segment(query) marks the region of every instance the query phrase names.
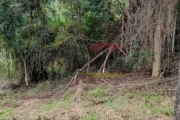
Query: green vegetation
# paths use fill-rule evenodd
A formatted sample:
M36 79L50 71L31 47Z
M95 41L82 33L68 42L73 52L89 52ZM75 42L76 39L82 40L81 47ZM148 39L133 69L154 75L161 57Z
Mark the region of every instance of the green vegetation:
M58 107L59 101L57 100L52 100L50 101L44 105L43 106L41 110L43 112L47 112L54 109Z
M88 114L84 116L81 116L80 119L83 120L99 120L98 114L94 112L90 111L89 113L88 111Z
M157 16L158 12L153 12L157 8L154 5L154 1L144 3L133 1L124 0L120 1L88 0L81 1L63 0L38 0L26 1L18 0L14 1L10 0L1 0L0 3L0 36L1 40L0 45L1 46L0 53L2 58L0 61L0 68L1 78L15 79L22 84L25 84L25 77L31 82L37 83L43 80L59 80L73 74L75 70L80 68L96 55L100 51L104 48L110 47L111 44L115 45L112 52L107 58L106 64L103 68L107 74L109 71L113 73L138 71L143 68L148 71L153 71L153 60L155 56L153 42L156 36L156 26L149 26L148 20L153 24L157 22ZM162 21L165 29L161 31L166 39L162 43L162 48L168 43L168 49L163 49L160 56L165 56L166 52L175 57L178 55L174 54L179 52L179 44L178 33L177 34L172 33L176 27L178 32L179 18L179 12L177 15L177 26L173 26L175 24L167 24L176 22L174 18L175 8L177 8L177 13L180 8L175 6L175 2L163 3L167 5L161 6L161 1L157 2L162 8L168 5L171 9L163 12L162 20L170 20L168 21ZM105 58L105 55L103 55L96 61L89 66L95 68L92 72L96 72L101 66ZM177 61L172 61L170 56L170 60L167 60L172 67L164 68L157 68L159 72L166 68L167 72L171 69L175 69ZM96 51L89 50L90 46L100 44ZM119 77L119 75L115 74L113 75L105 75L105 79L110 76L110 78ZM152 6L148 9L144 9L140 4ZM137 7L142 13L136 13ZM108 43L110 46L103 46L103 43ZM141 14L145 16L146 20L141 18ZM168 38L174 38L173 42ZM161 49L158 45L156 49ZM100 77L104 76L100 72ZM169 16L165 17L169 12ZM166 19L167 17L173 19ZM147 15L143 13L149 13Z
M121 111L122 113L125 108L132 110L130 109L134 109L139 112L137 113L129 113L128 115L129 119L133 120L140 119L143 115L143 113L147 113L146 112L154 114L162 114L170 116L172 116L174 111L173 110L173 104L170 102L173 100L168 98L166 99L170 101L164 101L162 100L166 97L161 94L152 93L154 94L149 94L146 92L142 92L138 91L136 92L130 92L120 93L119 97L112 100L112 101L105 103L106 107L110 108L114 108L117 111ZM168 102L164 104L163 103L163 102ZM136 115L134 114L138 114L138 116Z
M177 67L179 62L180 46L180 0L104 0L0 0L0 119L9 119L17 113L17 119L24 119L29 116L36 117L31 119L47 119L40 117L47 115L51 120L55 116L67 119L97 120L116 119L134 120L145 119L145 115L161 115L169 120L173 115L173 104L174 98L165 96L161 92L153 93L154 89L160 89L154 87L152 91L144 90L139 90L131 91L118 85L126 83L130 85L141 81L142 84L147 82L146 78L152 76L152 79L159 78L164 80L167 77L176 75L178 71ZM169 81L165 84L167 92L171 84ZM133 76L132 72L140 73L132 79ZM6 86L5 82L13 83ZM155 87L162 87L162 84ZM80 88L76 88L78 83ZM76 96L80 99L75 100ZM171 89L176 87L172 85ZM180 97L177 96L177 102ZM126 76L121 79L124 74ZM69 85L66 84L70 81Z
M103 97L104 93L104 90L100 87L95 87L95 88L86 92L87 97L90 97L99 98Z
M81 97L80 102L73 102L74 92L69 92L62 95L65 97L59 98L54 98L53 95L59 94L59 90L55 92L47 98L42 96L48 96L49 90L44 91L44 90L37 86L37 87L30 88L24 92L24 89L20 89L14 93L13 90L1 91L1 95L3 98L0 103L0 110L0 119L6 119L11 118L17 110L22 117L28 118L33 115L34 119L39 116L43 119L48 118L46 119L51 119L55 116L57 118L62 119L67 117L70 118L77 118L81 120L99 120L100 118L103 120L118 119L122 118L123 119L134 120L145 119L145 117L150 118L153 116L161 116L164 118L171 119L174 113L173 108L173 104L174 98L172 97L165 96L162 92L158 92L154 93L155 92L142 91L126 92L122 89L118 90L110 87L106 88L98 87L94 87L86 91ZM103 101L102 103L96 104L91 100L99 101ZM116 94L111 92L117 90ZM27 100L20 100L24 97ZM83 99L87 97L89 99ZM36 92L38 88L38 93ZM40 96L37 98L35 97ZM42 84L44 83L39 83Z
M68 93L63 99L60 104L61 107L66 108L69 106L72 101L73 95L72 93Z
M1 120L8 119L11 117L12 117L12 108L3 108L2 112L1 110L0 113L0 118Z

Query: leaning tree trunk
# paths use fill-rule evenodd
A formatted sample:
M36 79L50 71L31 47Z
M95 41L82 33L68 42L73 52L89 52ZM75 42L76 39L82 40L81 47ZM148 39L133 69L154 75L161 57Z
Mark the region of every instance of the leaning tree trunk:
M180 120L180 59L179 62L179 76L178 85L176 93L176 97L174 109L174 120Z
M153 64L152 73L152 77L159 77L160 73L160 69L161 57L161 49L162 45L161 34L161 25L160 24L156 26L156 30L154 36L154 57Z
M27 68L26 60L26 56L24 57L22 56L23 65L24 67L24 71L25 77L24 78L26 86L29 86L30 79L29 74Z

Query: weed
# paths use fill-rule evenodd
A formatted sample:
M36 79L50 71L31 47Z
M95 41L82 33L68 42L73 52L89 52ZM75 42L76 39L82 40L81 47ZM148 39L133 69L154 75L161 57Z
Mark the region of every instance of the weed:
M98 118L98 114L94 112L90 111L87 115L83 116L80 117L81 120L100 120Z
M112 102L112 98L109 96L108 96L104 98L104 101L107 103L111 103Z
M87 97L92 97L99 98L103 97L103 96L105 92L103 91L105 90L100 87L95 87L95 89L87 91L87 94L86 92Z
M8 118L12 117L12 109L10 108L3 108L2 112L1 110L0 113L0 120L8 119Z
M2 96L7 92L5 90L0 90L0 95Z
M123 106L127 106L129 104L126 100L124 96L120 96L117 98L113 99L109 98L106 100L109 100L105 103L106 107L115 109L115 110L119 111Z
M132 120L139 120L136 118L138 117L134 115L136 114L131 114L133 113L129 114L129 119Z
M166 106L165 108L161 109L161 113L167 115L173 115L174 113L174 111L173 106L168 106L170 105Z
M135 98L135 94L130 92L127 92L125 95L125 96L127 99L131 99Z
M61 101L61 107L66 108L70 103L73 97L73 93L71 92L67 94L63 99L63 101Z
M63 101L70 101L72 99L73 95L72 91L71 93L69 93L64 97Z
M151 112L154 114L156 114L160 113L160 108L157 106L152 105L154 106L149 106L148 109L152 111Z
M12 92L11 90L10 90L0 90L0 96L8 96L13 93Z
M42 109L42 112L47 111L49 111L57 107L58 105L58 101L56 100L51 100L49 103L44 105Z

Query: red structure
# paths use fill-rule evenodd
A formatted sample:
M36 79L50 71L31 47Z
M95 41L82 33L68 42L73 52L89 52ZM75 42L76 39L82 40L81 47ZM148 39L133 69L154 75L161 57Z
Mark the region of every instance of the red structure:
M99 44L94 44L89 47L89 50L92 51L96 51L100 50L104 48L110 48L112 45L113 48L111 49L116 50L122 52L123 52L122 49L123 48L121 48L115 44L107 43L97 43Z

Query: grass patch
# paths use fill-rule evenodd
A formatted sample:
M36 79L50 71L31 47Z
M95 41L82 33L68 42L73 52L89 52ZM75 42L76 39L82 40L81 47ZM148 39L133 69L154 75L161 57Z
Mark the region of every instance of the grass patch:
M171 105L171 101L173 100L166 99L160 92L158 93L152 93L150 94L146 92L136 91L138 92L120 92L120 93L117 98L111 99L111 97L107 97L107 102L104 104L105 108L110 109L110 108L115 110L117 113L121 113L124 118L126 119L135 120L142 119L145 113L150 114L162 114L170 116L173 116L173 105Z
M90 111L87 115L83 116L80 117L80 120L100 120L97 118L99 118L97 113Z
M127 106L128 104L126 100L127 99L125 99L121 96L117 98L112 100L111 99L107 102L105 104L108 108L112 108L116 110L120 110L123 106Z
M168 105L164 106L150 105L152 106L147 106L148 109L151 110L152 113L155 114L160 114L158 113L163 114L164 114L169 116L174 114L174 111L173 106Z
M0 90L0 96L6 95L6 94L10 92L10 90Z
M104 96L105 92L103 91L105 90L100 87L95 87L95 88L86 92L86 96L91 98L92 97L96 98L100 98Z
M63 99L60 104L61 106L61 107L65 108L68 107L71 102L73 98L73 93L71 92L67 94Z
M72 100L73 96L73 95L72 91L71 93L68 93L63 99L63 101L68 101Z
M42 111L42 112L46 112L51 110L57 107L59 103L57 100L51 100L51 101L43 106Z
M174 115L174 107L172 106L165 106L167 107L163 108L160 110L162 114L170 115Z
M81 102L77 103L78 105L74 107L73 99L74 95L74 92L70 92L65 95L62 99L52 99L51 101L44 103L37 103L38 108L33 111L29 109L25 112L22 111L22 115L28 118L32 116L38 116L50 114L54 112L63 111L70 107L78 117L80 116L80 120L100 120L100 119L104 120L109 119L109 120L118 119L121 117L126 120L140 120L153 118L153 119L157 116L163 116L164 119L170 119L173 115L173 97L164 96L162 92L157 92L155 93L143 91L138 91L126 92L120 89L114 88L110 86L105 88L99 87L95 87L90 90L84 92L85 97L91 99L81 99ZM24 89L24 88L16 90L17 91L11 90L6 90L0 91L0 95L3 99L0 102L0 108L3 108L0 111L0 120L6 119L10 119L13 115L12 110L18 108L21 104L20 100L24 97L32 96L45 93L45 91L49 91L57 86L54 81L45 81L45 82L29 88ZM71 110L56 117L59 117L59 119L63 119L69 116L71 117ZM92 102L91 100L104 101L97 105ZM77 110L76 112L76 107L82 108L83 112ZM55 81L59 83L61 81ZM90 111L87 113L85 112ZM30 103L33 104L35 103Z
M12 109L10 108L3 108L2 112L1 110L0 113L0 120L9 119L11 116L12 118Z
M18 100L18 98L20 95L18 92L10 90L3 90L1 91L0 89L0 97L1 95L3 99L1 100L0 101L0 109L1 107L1 106L14 108L18 106L17 102Z

